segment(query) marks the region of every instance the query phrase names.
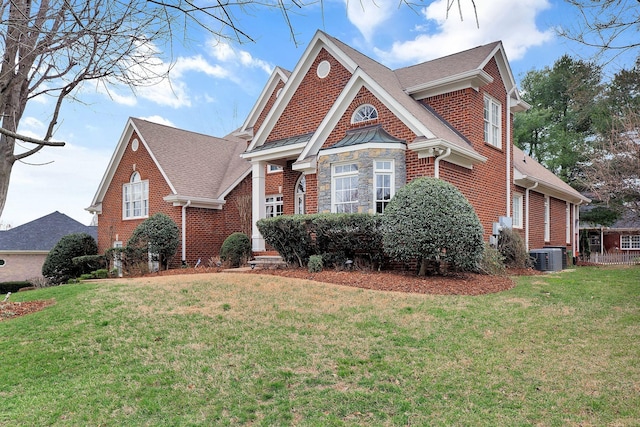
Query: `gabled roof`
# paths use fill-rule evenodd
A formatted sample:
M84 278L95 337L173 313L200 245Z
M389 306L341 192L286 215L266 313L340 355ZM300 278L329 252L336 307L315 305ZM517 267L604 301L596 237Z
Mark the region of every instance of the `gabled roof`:
M395 72L322 31L318 31L305 51L288 80L283 92L273 107L245 153L245 158L252 158L252 151L264 144L276 123L321 49L325 49L345 67L353 75L307 145L298 155L297 162L300 166L294 165L294 169L306 168L307 160L317 154L323 142L335 126L346 109L362 87L367 88L416 134L418 145L414 148L427 151L437 145L452 149L453 155L447 160L468 167L487 160L475 151L470 143L458 133L453 130L451 126L409 95ZM272 154L277 157L277 149Z
M224 201L224 197L245 177L250 173L251 164L239 157L246 147L246 142L239 138L229 135L224 138L219 138L175 128L135 118L130 118L121 137L93 201L89 211L100 211L100 205L109 186L131 136L135 131L157 166L171 190L170 194L164 195L164 199L175 204L183 204L190 200L193 206L220 208Z
M62 213L57 211L17 227L4 231L0 231L0 251L50 251L62 237L70 234L83 233L89 234L97 240L97 228L94 226L86 226Z
M535 187L535 191L574 203L589 203L591 200L574 189L542 165L514 145L513 152L514 182L518 185L527 188Z

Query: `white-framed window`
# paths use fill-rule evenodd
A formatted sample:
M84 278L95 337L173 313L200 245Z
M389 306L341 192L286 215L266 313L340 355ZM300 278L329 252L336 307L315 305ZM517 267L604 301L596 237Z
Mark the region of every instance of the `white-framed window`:
M267 171L267 173L274 173L281 172L283 171L283 167L278 165L268 164Z
M136 171L131 175L130 182L123 185L123 219L131 219L144 218L148 217L149 211L149 197L148 180L141 180L140 174Z
M339 213L354 213L358 212L358 168L357 164L340 164L332 166L332 212Z
M624 250L640 250L640 235L624 235L620 237L620 248Z
M374 160L374 204L375 212L380 214L383 213L386 207L394 194L394 164L393 160Z
M550 241L550 201L549 196L545 196L544 201L544 239L545 243Z
M501 148L501 104L493 98L485 95L484 100L484 141L496 147Z
M512 203L512 226L515 228L523 228L523 195L519 193L514 193Z
M353 124L368 121L373 120L378 118L378 113L375 107L369 104L364 104L357 109L354 113L352 117L351 123Z
M295 191L295 214L305 214L306 212L305 202L306 192L306 175L301 175L296 184Z
M266 197L265 205L266 207L266 217L273 217L278 216L283 214L283 195L272 195Z

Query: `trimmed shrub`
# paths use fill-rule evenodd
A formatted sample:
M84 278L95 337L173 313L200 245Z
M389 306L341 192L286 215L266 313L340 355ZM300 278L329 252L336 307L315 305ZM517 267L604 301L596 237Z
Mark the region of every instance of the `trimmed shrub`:
M171 259L175 254L180 242L179 237L179 229L175 222L167 215L163 213L158 213L153 215L138 225L134 231L125 248L126 260L130 269L134 264L142 272L148 263L148 254L150 253L157 257L160 264L160 268L167 269Z
M90 271L83 268L87 268L85 264L77 264L73 262L73 258L89 255L97 255L97 245L95 239L87 233L77 233L62 237L49 253L43 265L42 271L42 275L48 279L53 284L58 284L65 283L70 280Z
M313 214L309 215L284 215L259 220L257 225L266 242L279 252L280 256L288 263L303 266L308 264L310 255L321 255L325 266L330 265L342 267L346 259L359 260L361 264L370 264L375 268L384 259L384 253L382 247L382 236L380 228L381 221L380 216L365 214Z
M422 177L414 180L399 190L386 208L382 217L384 250L392 257L404 261L415 259L421 259L420 275L425 275L431 263L438 266L443 262L451 269L461 271L477 271L479 262L483 253L483 229L477 215L469 202L456 187L449 183L435 178Z
M100 279L106 279L109 275L109 271L106 269L99 269L93 272L95 278Z
M315 237L316 252L322 255L325 265L333 265L337 267L342 267L347 259L358 261L358 264L366 264L375 269L382 262L384 255L380 226L381 222L381 216L367 214L356 213L352 214L315 214L310 216L311 228Z
M9 281L0 283L0 294L6 294L10 292L13 293L18 292L18 290L25 287L32 286L32 283L29 281Z
M317 273L322 271L323 261L323 260L322 256L318 255L313 255L309 257L308 266L308 271L311 273Z
M229 263L233 267L238 267L247 261L251 255L251 242L248 236L243 233L238 232L230 235L225 239L221 247L220 256L221 260Z
M265 241L274 248L278 252L285 262L298 265L302 267L307 264L310 255L316 254L313 242L311 238L307 223L309 215L281 215L275 217L265 218L258 221L257 226Z
M532 266L530 255L527 251L524 241L519 233L510 228L501 229L498 239L497 248L503 257L505 266L513 268L528 268Z

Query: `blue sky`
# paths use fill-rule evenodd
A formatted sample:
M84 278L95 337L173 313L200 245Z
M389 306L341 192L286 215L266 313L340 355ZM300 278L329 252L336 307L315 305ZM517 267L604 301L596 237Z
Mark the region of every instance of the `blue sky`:
M258 9L236 16L239 25L254 38L255 42L242 44L214 40L210 34L197 31L191 32L188 46L174 50L171 79L152 87L140 88L134 95L128 88L84 86L78 96L82 103L66 103L54 139L68 142L64 148L46 148L36 155L25 159L29 164L17 163L14 168L7 201L0 225L15 227L57 210L85 224L91 222L91 215L84 210L91 202L128 118L138 117L201 133L224 136L242 124L275 66L292 70L317 29L321 29L391 68L398 68L460 51L497 40L502 40L516 80L520 81L527 71L550 66L563 54L589 59L594 52L556 36L554 27L576 25L577 11L563 2L555 0L476 0L479 23L477 28L470 0L462 0L462 21L456 7L446 19L446 0L426 0L411 9L405 5L398 7L398 0L363 0L359 1L325 0L322 7L318 4L305 7L290 15L298 45L293 42L288 28L279 12ZM22 133L38 137L43 136L51 106L50 101L35 99L29 106L19 129ZM618 58L609 65L609 71L630 66L635 58L630 54ZM171 58L162 56L158 66L166 66Z

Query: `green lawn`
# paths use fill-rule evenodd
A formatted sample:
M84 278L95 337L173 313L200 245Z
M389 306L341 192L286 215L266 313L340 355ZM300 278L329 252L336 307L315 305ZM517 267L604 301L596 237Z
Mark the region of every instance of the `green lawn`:
M56 304L32 315L0 322L0 425L349 425L450 425L640 426L640 267L606 268L581 267L574 271L518 279L518 285L508 292L482 296L436 296L379 292L267 276L232 274L181 276L72 285L14 294L10 300L55 299Z

